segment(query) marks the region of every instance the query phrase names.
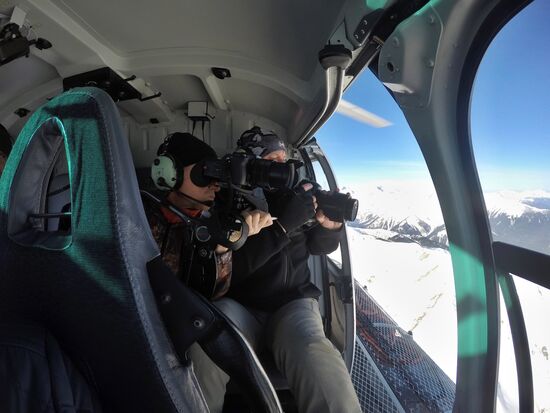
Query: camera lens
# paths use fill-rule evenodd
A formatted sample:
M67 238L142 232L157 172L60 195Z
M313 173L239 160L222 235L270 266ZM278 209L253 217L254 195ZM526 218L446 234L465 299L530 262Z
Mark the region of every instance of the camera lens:
M358 211L358 201L357 199L349 198L346 203L346 207L344 219L347 221L353 221L356 219Z
M265 188L276 188L291 187L294 180L294 168L292 164L283 163L279 163L269 160L255 159L250 161L247 171L249 179L249 183L253 186L259 186Z
M352 198L350 194L345 194L320 190L315 193L320 208L321 208L327 217L336 222L353 221L356 219L358 208L358 200Z

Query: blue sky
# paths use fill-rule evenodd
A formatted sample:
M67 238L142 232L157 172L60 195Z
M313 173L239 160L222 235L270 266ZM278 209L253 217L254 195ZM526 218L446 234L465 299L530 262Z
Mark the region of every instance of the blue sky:
M516 190L541 189L550 190L550 23L550 0L536 0L505 26L493 41L482 62L476 78L471 109L471 127L474 150L484 191L509 189ZM385 89L370 71L365 71L344 94L345 99L392 122L390 127L377 129L336 113L317 134L317 138L332 164L338 178L340 186L364 180L409 179L417 180L430 179L425 164L415 139L400 109Z

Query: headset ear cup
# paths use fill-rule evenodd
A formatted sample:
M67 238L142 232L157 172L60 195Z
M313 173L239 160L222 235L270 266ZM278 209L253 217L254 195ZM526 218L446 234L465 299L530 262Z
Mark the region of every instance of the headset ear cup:
M179 166L178 161L167 152L156 157L151 167L151 177L156 187L161 190L168 191L180 188L183 182L183 168Z

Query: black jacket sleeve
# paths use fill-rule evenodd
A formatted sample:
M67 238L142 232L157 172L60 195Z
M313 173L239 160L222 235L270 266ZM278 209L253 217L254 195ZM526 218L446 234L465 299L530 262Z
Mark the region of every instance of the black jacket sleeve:
M269 259L280 252L284 247L290 243L290 239L278 223L274 222L272 226L263 229L257 234L249 238L241 248L233 252L233 266L232 283L237 284L241 282L257 270L267 263Z
M308 250L311 255L317 255L328 254L336 250L339 244L341 235L343 232L343 226L337 230L330 230L325 228L320 225L317 225L308 231L307 236L307 246Z

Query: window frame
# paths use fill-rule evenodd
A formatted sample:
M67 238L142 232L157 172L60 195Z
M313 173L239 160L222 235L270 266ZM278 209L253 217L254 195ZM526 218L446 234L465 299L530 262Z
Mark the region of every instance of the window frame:
M319 257L321 268L323 272L323 285L324 295L330 297L331 286L335 288L337 296L344 306L345 316L345 325L343 345L344 350L343 355L347 367L350 371L353 363L356 330L354 281L351 269L351 260L347 236L345 224L340 241L342 268L338 267L334 262L325 255ZM313 167L313 161L318 161L329 185L329 190L336 190L338 186L330 164L314 136L298 148L305 165L306 173L315 179L315 171ZM324 306L326 323L325 327L327 336L330 337L332 333L332 327L331 322L334 316L332 298L324 301Z
M516 362L516 367L520 412L534 412L533 378L531 362L526 328L520 301L511 273L548 288L550 281L549 271L543 268L550 268L550 256L520 247L500 242L494 242L489 230L490 245L500 290L505 298L507 314L509 320ZM475 78L482 60L497 34L518 14L534 0L510 1L503 0L497 4L484 21L477 32L464 64L461 76L457 106L457 117L458 135L469 140L468 152L473 147L470 124L471 104ZM473 152L464 156L473 162L476 175L475 179L479 180L479 176ZM478 213L482 214L489 226L489 219L483 197L482 208ZM496 364L498 365L500 358L500 353Z

